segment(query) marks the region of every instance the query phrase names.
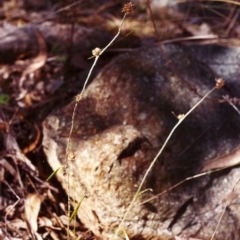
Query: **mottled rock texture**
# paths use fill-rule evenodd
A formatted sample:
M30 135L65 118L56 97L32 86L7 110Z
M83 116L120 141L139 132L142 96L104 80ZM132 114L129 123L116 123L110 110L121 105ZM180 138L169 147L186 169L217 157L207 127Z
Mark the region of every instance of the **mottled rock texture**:
M158 47L137 50L120 56L105 67L85 91L83 99L78 105L71 143L75 157L69 164L69 176L70 190L67 186L67 178L63 171L58 171L57 176L75 204L85 196L77 215L86 226L103 239L112 239L114 231L130 203L146 170L171 130L178 120L172 113L178 114L185 113L205 94L214 87L216 74L212 71L210 67L195 58L195 54L183 47L172 45L163 45L162 50ZM224 94L230 94L235 91L233 81L230 86L215 92L206 100L184 121L176 131L149 175L143 189L151 188L152 192L148 191L141 195L127 217L123 227L131 239L188 239L192 237L203 239L209 239L214 231L229 194L240 177L240 173L238 167L204 176L187 182L153 200L143 204L141 202L158 194L182 180L195 174L204 163L231 151L239 145L240 133L239 114L228 104L217 101ZM44 123L44 136L43 143L48 160L54 170L65 163L66 142L69 134L73 109L74 101L62 109L58 109L48 117ZM230 239L235 240L240 238L239 219L240 221L239 196L235 193L234 198L228 206L216 235L215 239L222 240ZM236 85L239 94L240 87Z

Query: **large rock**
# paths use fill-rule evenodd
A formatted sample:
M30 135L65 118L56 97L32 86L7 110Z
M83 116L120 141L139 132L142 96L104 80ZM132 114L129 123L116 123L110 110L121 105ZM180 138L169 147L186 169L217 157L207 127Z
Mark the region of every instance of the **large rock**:
M82 222L97 235L105 239L112 239L114 232L131 201L147 168L177 121L176 117L172 113L178 114L185 113L205 95L215 84L215 76L211 68L199 61L183 47L171 45L166 45L162 47L163 52L158 48L143 49L120 56L101 71L101 72L85 91L83 100L78 104L71 143L72 152L75 157L69 161L69 189L67 177L62 170L57 173L58 178L70 196L74 206L84 196L86 196L81 205L78 214ZM198 169L206 162L230 152L239 145L240 126L239 121L240 117L234 109L227 103L219 103L218 99L224 94L231 94L234 84L219 91L217 90L200 105L180 126L175 133L159 158L147 179L142 190L151 188L152 192L148 191L142 194L137 200L127 217L122 227L131 239L185 239L192 237L203 239L209 239L212 235L230 193L240 176L238 167L204 176L187 182L153 200L140 204L144 201L167 189L180 181L197 173ZM43 143L49 162L54 170L65 163L66 142L70 131L72 114L75 101L64 108L57 110L47 118L44 124L44 136ZM238 207L239 196L235 196L229 205L225 213L215 239L222 240L240 238L239 226L240 214Z

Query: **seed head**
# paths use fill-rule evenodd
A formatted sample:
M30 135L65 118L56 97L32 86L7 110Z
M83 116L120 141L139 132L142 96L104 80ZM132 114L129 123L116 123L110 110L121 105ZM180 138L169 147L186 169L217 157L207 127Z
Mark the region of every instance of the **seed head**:
M96 48L93 50L92 51L93 56L97 57L98 56L99 56L102 50L100 48Z
M122 13L123 12L127 15L129 15L133 13L134 11L134 6L132 2L130 2L126 4L125 3L122 9Z
M177 115L172 111L172 114L179 120L183 119L185 116L185 114L181 114Z
M215 86L217 90L218 88L218 90L222 88L225 84L225 83L224 79L220 78L216 79L216 85Z

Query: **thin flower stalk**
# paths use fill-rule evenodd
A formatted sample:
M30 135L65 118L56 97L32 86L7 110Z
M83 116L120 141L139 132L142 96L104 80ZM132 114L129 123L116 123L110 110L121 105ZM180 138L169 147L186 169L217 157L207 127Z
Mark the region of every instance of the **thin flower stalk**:
M74 160L75 156L72 151L71 141L74 125L76 113L77 108L79 103L83 97L83 95L90 77L95 66L99 58L108 47L114 42L121 32L122 27L125 19L127 15L129 15L133 13L133 9L134 5L130 2L131 3L124 4L122 11L123 13L124 11L124 15L123 17L117 33L112 40L108 43L106 47L101 50L100 48L95 48L92 52L95 59L90 69L81 91L76 97L76 99L72 115L71 124L71 125L67 141L66 151L65 158L65 164L64 168L67 175L67 188L69 192L70 187L70 183L68 171L69 165L68 161L70 160ZM68 217L70 220L70 196L68 193ZM67 239L69 239L70 225L70 221L68 221L67 232Z
M169 141L171 137L175 131L178 127L188 115L193 112L193 110L197 108L215 89L219 89L218 90L223 87L225 83L223 79L218 79L217 78L215 87L212 89L198 102L185 114L183 114L179 115L177 124L175 125L168 136L163 145L153 160L145 173L141 182L132 200L123 217L115 233L114 238L115 240L118 235L120 231L122 228L122 226L130 211L136 201L136 200L139 196L139 194L141 191L143 185L149 173L152 169L157 160L163 151L165 147Z

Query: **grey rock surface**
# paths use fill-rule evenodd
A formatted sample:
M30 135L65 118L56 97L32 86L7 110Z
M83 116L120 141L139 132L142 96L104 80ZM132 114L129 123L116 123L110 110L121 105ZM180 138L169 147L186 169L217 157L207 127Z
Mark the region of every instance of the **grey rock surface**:
M87 227L103 239L113 239L114 232L127 209L147 168L178 120L171 113L180 114L185 113L199 101L208 91L214 87L216 74L211 67L196 59L194 55L184 47L173 45L163 45L162 51L158 48L143 49L120 56L106 66L88 87L84 94L83 100L78 104L71 142L71 147L74 158L69 162L68 176L61 170L56 175L71 198L74 206L84 195L85 197L78 212L78 216ZM240 88L236 80L222 90L216 91L206 100L182 123L173 136L156 163L145 183L143 189L151 188L153 192L147 191L139 197L124 223L123 228L131 239L188 239L192 237L202 239L209 239L212 235L230 193L240 177L239 167L214 173L188 181L154 199L143 204L141 203L167 189L182 180L195 174L205 162L231 152L239 145L240 126L239 121L240 117L234 109L227 103L219 103L220 96L232 93L232 87L238 95ZM51 168L56 169L65 163L66 142L68 138L75 101L67 106L54 112L45 120L43 128L44 134L43 145ZM240 239L239 222L240 218L239 203L239 196L235 194L226 211L216 235L215 240Z
M223 78L227 81L227 84L231 87L233 91L236 90L231 94L235 94L239 93L240 83L239 79L240 65L240 48L236 46L236 41L228 41L226 47L226 44L216 45L217 44L199 45L194 45L190 47L192 52L198 59L206 64L219 76Z

